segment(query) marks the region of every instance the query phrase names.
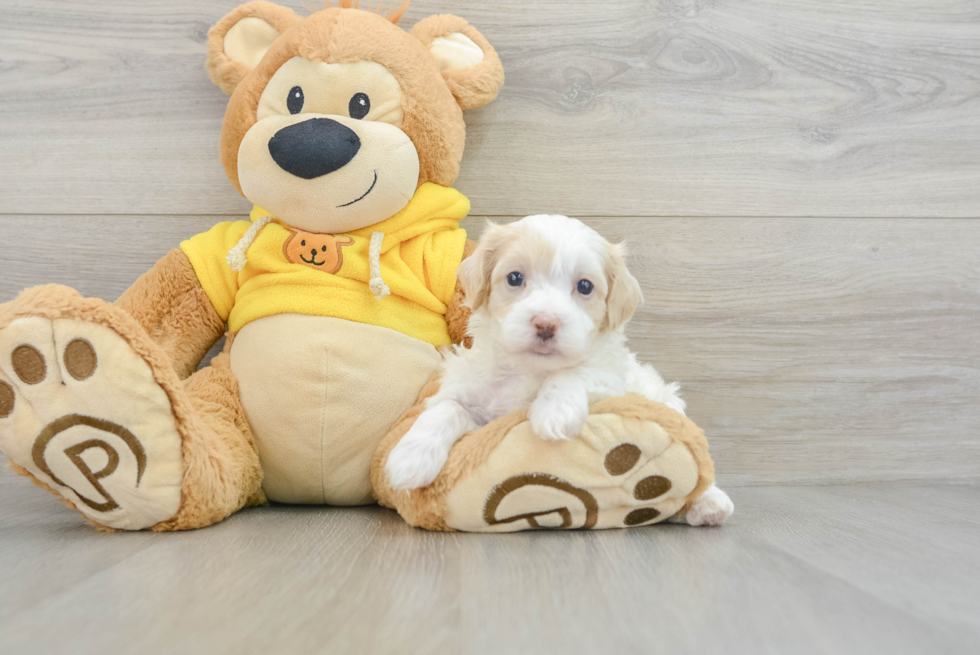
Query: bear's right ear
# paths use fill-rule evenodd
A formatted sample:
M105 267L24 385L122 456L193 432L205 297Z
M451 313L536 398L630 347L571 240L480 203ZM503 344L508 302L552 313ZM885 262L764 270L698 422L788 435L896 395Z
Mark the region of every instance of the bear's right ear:
M230 96L243 77L257 65L274 41L287 29L302 19L291 9L263 1L253 1L240 6L229 13L210 29L208 35L206 67L212 81Z
M504 82L504 72L502 64L496 52L485 37L463 19L453 15L443 14L422 19L414 26L411 33L426 47L435 60L443 77L460 107L465 110L484 106L496 98Z

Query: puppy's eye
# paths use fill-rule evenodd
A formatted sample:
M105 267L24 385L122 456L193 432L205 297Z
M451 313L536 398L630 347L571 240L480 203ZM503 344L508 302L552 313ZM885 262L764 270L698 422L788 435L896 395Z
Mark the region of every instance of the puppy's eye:
M304 240L301 241L301 246L306 246L306 241Z
M579 293L586 296L592 293L594 286L590 281L586 279L581 279L577 284L576 288Z
M291 114L297 114L302 110L305 100L303 91L300 86L295 86L290 91L287 97L287 108Z
M370 98L364 93L358 93L353 96L349 102L349 114L351 118L358 119L362 119L370 112Z
M321 249L322 252L326 252L327 251L327 247L325 244Z
M507 277L507 281L510 286L514 287L518 287L522 285L524 281L524 276L519 272L514 271L510 273Z

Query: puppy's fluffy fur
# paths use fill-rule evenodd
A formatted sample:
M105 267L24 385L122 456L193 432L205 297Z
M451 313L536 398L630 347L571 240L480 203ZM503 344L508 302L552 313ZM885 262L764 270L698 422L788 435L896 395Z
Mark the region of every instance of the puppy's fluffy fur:
M667 384L652 366L639 363L628 349L622 328L643 300L639 284L626 267L623 246L611 244L582 222L562 216L536 215L505 226L489 224L475 252L459 266L459 277L472 312L468 328L474 346L446 353L440 391L428 400L425 410L389 456L385 471L393 488L407 490L429 485L439 473L453 444L465 433L518 409L528 408L532 429L544 440L574 439L585 420L590 402L634 392L684 413L685 406L676 383ZM722 523L732 512L731 500L713 485L682 519L695 525Z

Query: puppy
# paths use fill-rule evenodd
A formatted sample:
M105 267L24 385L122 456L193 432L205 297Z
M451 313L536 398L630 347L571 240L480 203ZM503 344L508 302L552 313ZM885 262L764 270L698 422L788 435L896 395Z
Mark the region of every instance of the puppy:
M683 413L685 406L676 383L667 384L652 366L639 363L627 347L623 327L643 300L639 284L626 268L623 246L611 244L579 220L553 215L535 215L505 226L489 224L476 251L459 266L458 274L472 312L468 330L474 341L471 349L458 348L445 354L440 392L428 399L426 409L390 454L386 466L388 479L394 489L409 490L429 485L440 472L454 443L464 434L518 409L529 408L529 419L535 434L546 440L574 439L587 417L590 402L635 392ZM720 524L733 512L733 504L724 492L712 485L680 520L696 525Z

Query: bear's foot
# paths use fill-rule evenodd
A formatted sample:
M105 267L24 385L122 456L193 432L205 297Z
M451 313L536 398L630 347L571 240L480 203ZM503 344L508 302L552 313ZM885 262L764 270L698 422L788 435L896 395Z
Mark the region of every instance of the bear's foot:
M534 433L524 411L515 413L468 434L455 445L442 472L430 486L407 493L392 491L382 479L379 497L384 504L395 507L411 524L431 529L494 532L544 528L595 529L643 526L663 521L693 502L713 481L713 468L702 432L689 419L665 406L635 395L595 403L578 437L564 441L545 441ZM402 421L410 424L414 410Z
M173 517L180 507L183 473L182 440L169 398L157 380L150 363L134 350L134 341L145 350L154 348L148 338L129 316L102 301L85 299L63 287L46 287L30 291L5 309L0 331L0 448L10 459L16 472L28 475L64 499L94 523L111 528L131 530L147 528ZM113 326L127 333L127 340Z

